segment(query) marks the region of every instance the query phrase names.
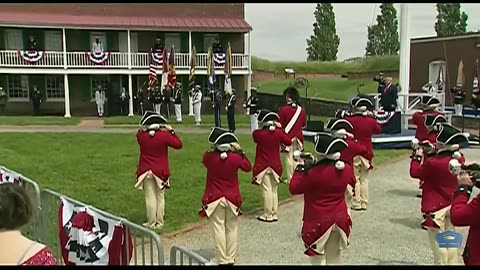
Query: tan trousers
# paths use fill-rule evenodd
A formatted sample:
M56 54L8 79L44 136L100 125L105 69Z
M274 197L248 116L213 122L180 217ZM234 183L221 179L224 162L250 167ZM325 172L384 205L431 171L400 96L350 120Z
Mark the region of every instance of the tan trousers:
M165 201L164 196L165 190L160 188L158 184L154 178L152 174L149 174L143 182L143 187L145 194L146 208L147 222L148 220L147 226L158 228L161 228L164 224L164 217Z
M216 244L216 248L218 259L218 264L234 264L236 255L238 243L238 218L232 211L227 202L225 198L222 198L219 204L209 218L213 229L214 235L214 239Z
M445 225L440 228L427 228L427 230L430 246L432 250L434 257L434 265L458 265L458 248L439 248L438 244L436 240L436 234L444 232L449 230L456 231L450 220L450 210L449 208L444 211L445 215L439 215L443 217L443 222L438 222ZM438 212L443 212L441 211L436 212L436 217Z
M294 157L293 156L294 151L297 150L301 151L302 149L300 145L297 141L298 140L293 140L292 144L288 152L282 152L283 157L284 155L285 165L285 170L287 174L287 181L289 182L293 175L294 171L296 167L299 163L295 161Z
M368 188L368 182L367 178L369 173L369 168L367 164L368 160L361 160L364 159L360 157L356 157L354 164L355 175L357 180L355 187L355 195L352 200L352 207L356 209L362 209L366 210L368 202L369 195Z
M324 249L324 254L320 255L317 255L309 257L312 265L325 265L340 264L341 260L341 251L340 246L341 236L339 231L336 225L332 230L326 243Z
M353 197L352 187L348 185L345 194L345 198L347 206L347 211L349 216L351 216L351 210Z
M274 179L274 175L271 171L267 171L264 175L261 183L262 189L262 193L264 200L264 214L262 218L269 221L274 220L278 220L277 212L278 210L278 192L277 194L278 186L278 182Z

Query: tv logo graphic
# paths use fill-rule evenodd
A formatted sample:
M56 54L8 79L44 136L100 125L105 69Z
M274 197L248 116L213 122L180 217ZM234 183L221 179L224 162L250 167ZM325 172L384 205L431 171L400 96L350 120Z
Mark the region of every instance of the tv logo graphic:
M436 240L440 248L460 248L462 244L463 240L463 235L459 233L452 231L446 231L436 235Z

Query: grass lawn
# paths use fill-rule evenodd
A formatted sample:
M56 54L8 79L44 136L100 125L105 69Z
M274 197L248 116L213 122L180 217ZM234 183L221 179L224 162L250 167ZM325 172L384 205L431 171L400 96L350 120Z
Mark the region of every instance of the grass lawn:
M321 79L309 79L308 95L309 99L313 97L326 99L343 101L347 102L351 97L357 95L357 88L360 84L364 84L364 86L360 88L360 92L364 94L377 92L378 83L370 79L349 80L345 78L330 78L332 79L323 78ZM260 92L263 92L277 94L282 94L283 90L291 84L294 80L286 79L281 80L273 80L261 82ZM305 97L305 88L298 88L299 91L302 97Z
M316 61L308 62L274 61L267 60L256 57L252 57L252 64L253 70L258 70L272 72L283 73L285 68L288 67L293 68L296 73L320 73L341 74L349 72L376 72L390 70L399 70L399 56L383 56L381 57L373 57L358 59L358 62L338 62L334 61L330 62L320 62Z
M76 125L80 123L80 119L75 117L69 118L50 116L52 117L46 116L0 116L0 125L15 125L19 126L38 125Z
M209 128L214 126L214 115L202 115L202 122L200 126L195 126L193 116L183 115L183 121L180 125L176 123L174 117L169 120L174 127L186 127L193 128L197 127L202 128ZM108 117L104 119L104 123L105 127L120 126L133 126L138 127L138 123L141 117L139 116L127 117L129 116L116 116L114 117ZM250 128L250 116L242 114L235 115L236 128ZM228 128L228 124L226 115L222 113L221 118L222 128ZM314 120L325 120L327 117L319 116L313 116L312 114L311 119Z
M25 135L18 133L0 133L0 151L2 155L1 164L37 181L41 188L48 188L116 215L124 217L138 224L145 222L145 209L144 192L134 189L136 167L138 159L138 148L134 134L118 134L37 133ZM172 188L166 192L166 218L165 233L177 230L189 224L201 221L198 215L202 194L204 190L206 171L201 163L202 155L209 147L206 135L179 134L186 149L178 151L170 150L170 156L172 176L171 181ZM251 173L240 173L241 192L244 198L243 211L248 211L262 206L261 190L257 187L251 184ZM411 152L407 150L393 151L376 151L375 166ZM240 135L239 139L250 160L254 160L254 143L249 135ZM282 184L279 189L280 200L290 197L287 186ZM313 150L313 144L307 143L307 150ZM50 224L55 225L57 220L52 220Z

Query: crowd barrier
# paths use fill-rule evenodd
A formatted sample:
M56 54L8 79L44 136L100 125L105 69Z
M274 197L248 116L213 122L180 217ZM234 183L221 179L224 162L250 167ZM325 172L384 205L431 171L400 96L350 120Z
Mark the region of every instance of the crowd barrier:
M165 257L163 243L158 234L149 229L81 202L49 189L40 190L38 183L14 171L0 165L0 172L4 178L8 177L10 182L14 182L22 185L33 200L36 210L35 215L31 222L22 229L22 233L27 237L38 242L42 243L51 248L58 263L63 265L62 248L60 244L59 227L59 211L62 203L62 199L77 207L82 207L109 219L122 224L125 228L123 238L128 239L130 233L133 245L133 249L130 255L129 241L125 241L125 244L120 251L120 262L122 262L121 256L132 257L127 265L165 265ZM185 247L174 245L170 251L170 265L215 265L208 260L197 253Z

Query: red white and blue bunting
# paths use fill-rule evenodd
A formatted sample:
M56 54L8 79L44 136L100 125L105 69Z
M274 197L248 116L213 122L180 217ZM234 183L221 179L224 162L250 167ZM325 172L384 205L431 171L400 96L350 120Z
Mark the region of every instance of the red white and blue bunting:
M87 59L94 64L98 65L102 65L106 63L109 59L111 54L110 52L86 52Z
M375 111L374 114L376 119L378 123L382 125L388 123L392 118L395 114L395 111Z
M226 54L224 53L214 53L213 56L214 63L218 66L223 66L226 62Z
M22 183L20 175L17 174L6 170L6 169L0 167L0 184L11 183L16 184L20 184Z
M41 60L45 54L45 52L44 51L32 50L18 50L17 52L18 56L24 60L25 61L31 64L34 64Z
M164 62L163 55L163 51L155 51L157 52L152 52L151 55L154 62L159 66L163 66L163 60Z

